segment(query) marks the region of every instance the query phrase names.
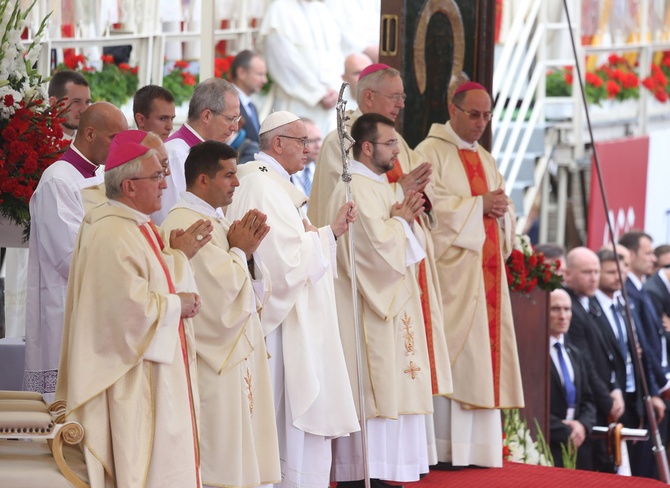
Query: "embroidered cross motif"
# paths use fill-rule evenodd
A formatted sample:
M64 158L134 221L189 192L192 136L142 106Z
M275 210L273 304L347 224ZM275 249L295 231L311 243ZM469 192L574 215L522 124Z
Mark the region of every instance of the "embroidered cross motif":
M262 166L259 168L261 172L268 172L268 170L266 166Z
M244 379L246 384L248 403L249 401L249 407L250 415L253 416L254 402L253 398L252 383L253 377L250 371L247 366L246 373Z
M413 363L411 360L408 366L404 371L404 373L409 375L412 379L416 379L417 374L421 371L421 368Z
M405 346L405 356L415 355L414 347L415 343L414 334L411 323L412 321L411 317L404 310L402 320L403 326L403 335Z

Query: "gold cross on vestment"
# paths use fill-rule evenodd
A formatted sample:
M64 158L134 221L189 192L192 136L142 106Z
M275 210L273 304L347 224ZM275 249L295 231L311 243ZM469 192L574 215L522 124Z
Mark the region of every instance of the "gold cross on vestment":
M408 368L404 370L404 373L410 375L411 379L415 379L417 375L417 373L421 371L421 368L413 363L413 361L410 361Z

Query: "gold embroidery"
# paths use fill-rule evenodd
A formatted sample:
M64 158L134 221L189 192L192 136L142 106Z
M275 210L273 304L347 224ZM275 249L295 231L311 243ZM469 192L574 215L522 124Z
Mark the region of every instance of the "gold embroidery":
M250 415L253 416L254 403L253 399L252 382L253 377L248 367L247 366L246 375L244 379L246 384L247 392L247 396L249 403L249 407Z
M403 329L403 335L405 346L405 356L415 355L414 347L415 341L411 323L412 320L405 310L403 313L402 322L404 326Z
M415 379L417 375L417 373L421 371L421 368L413 363L413 361L410 361L409 366L404 371L404 373L410 375L411 379Z

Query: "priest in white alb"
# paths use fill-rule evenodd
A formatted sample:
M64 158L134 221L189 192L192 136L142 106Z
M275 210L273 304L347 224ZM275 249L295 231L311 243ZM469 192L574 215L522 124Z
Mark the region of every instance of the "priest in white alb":
M358 401L358 384L356 342L361 341L365 414L367 429L369 474L376 486L384 486L383 480L402 482L418 481L422 473L427 473L429 464L426 434L425 417L432 412L431 364L422 309L421 291L416 276L416 267L426 256L425 249L416 238L414 230L421 230L415 219L423 212L424 200L421 193L410 192L398 203L395 193L383 175L394 167L398 152L398 139L391 120L379 114L369 113L358 118L352 128L352 137L356 140L353 149L351 192L359 210L359 218L353 227L356 257L356 282L360 331L360 336L356 335L353 325L355 310L352 301L352 274L348 240L338 240L338 275L335 284L341 334L354 395ZM361 457L362 444L360 433L334 440L334 457L333 478L346 488L363 487L364 468ZM329 202L328 213L334 216L341 204L346 201L347 188L344 182L339 182ZM440 355L436 370L442 382L450 386L448 355Z
M198 401L194 340L191 319L200 311L201 302L195 288L188 259L210 240L211 224L200 221L185 231L175 229L166 241L149 219L149 214L161 207L161 192L165 187L165 174L154 150L133 142L125 142L112 148L106 161L105 186L109 200L86 214L75 246L66 302L61 359L56 398L67 402L66 418L81 423L85 430L84 451L90 483L93 487L133 486L156 487L200 487L198 427Z
M335 240L346 232L348 222L356 221L356 206L350 203L342 206L332 224L317 229L305 219L302 207L309 199L291 183L290 176L303 168L306 162L308 139L305 124L292 113L281 111L272 114L265 119L259 131L261 152L256 155L256 160L238 167L240 186L232 203L225 212L229 220L240 219L251 209L257 209L266 214L270 231L258 248L257 253L268 268L272 284L272 293L260 314L269 355L277 421L282 472L282 483L276 485L285 488L323 488L329 484L331 464L331 438L347 435L359 429L338 328L333 279L335 264Z
M270 292L267 271L254 253L269 230L265 215L255 209L249 210L241 220L231 223L223 216L222 209L231 203L235 189L239 184L237 177L237 152L226 144L216 141L206 141L192 147L184 166L187 189L161 226L167 232L175 229L186 228L202 218L210 221L213 227L212 238L191 260L196 282L204 304L199 314L193 319L196 343L199 390L201 403L200 438L203 482L205 486L244 488L279 482L281 477L273 398L266 347L258 313Z

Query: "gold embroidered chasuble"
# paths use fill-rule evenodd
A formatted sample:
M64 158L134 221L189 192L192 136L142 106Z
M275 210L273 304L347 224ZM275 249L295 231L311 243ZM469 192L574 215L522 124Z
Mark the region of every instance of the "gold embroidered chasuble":
M433 124L426 140L418 145L416 151L434 164L434 191L433 210L438 223L432 232L436 264L442 293L444 325L451 362L454 391L449 397L474 408L511 408L523 406L523 394L509 293L504 269L496 286L500 302L500 317L496 355L493 355L486 298L486 290L482 267L483 249L487 241L482 196L473 196L469 179L459 153L459 139L446 124ZM515 229L515 214L512 206L507 215L494 223L498 227L500 263L511 253ZM504 188L504 182L491 155L478 145L477 152L488 190ZM495 374L492 357L496 357L499 365Z
M200 218L210 220L213 225L212 239L190 260L203 303L200 313L193 319L198 363L198 384L201 402L201 455L203 484L232 487L249 487L280 482L281 476L274 408L268 361L258 310L262 304L255 295L246 261L230 249L227 237L230 222L213 216L214 209L207 209L191 204L198 198L190 195L189 203L182 199L173 208L161 226L167 235L173 229L186 229ZM269 278L265 271L265 296L269 295Z
M396 202L395 194L388 182L353 173L351 185L353 198L358 207L359 217L355 225L356 267L363 360L365 402L367 418L378 417L395 419L404 414L424 414L432 412L431 374L418 285L415 275L415 265L407 266L406 249L406 236L403 224L390 216L390 210ZM338 305L340 327L354 398L358 397L358 380L356 370L356 338L353 328L353 309L349 260L349 243L346 233L338 242L338 276L335 283ZM345 183L339 182L335 189L328 206L329 217L334 218L337 210L346 200ZM446 360L443 369L449 370Z
M85 215L75 248L68 287L60 372L55 398L67 400L67 418L80 422L85 427L84 451L92 486L140 486L145 487L198 486L197 435L194 431L199 407L195 359L195 344L190 320L183 320L184 352L180 339L181 299L170 291L169 278L173 281L175 292L196 291L188 261L182 253L165 248L160 254L169 273L168 277L152 246L160 247L144 216L116 202L101 205ZM153 243L143 235L139 226L144 226ZM193 404L189 394L189 382L192 386Z

